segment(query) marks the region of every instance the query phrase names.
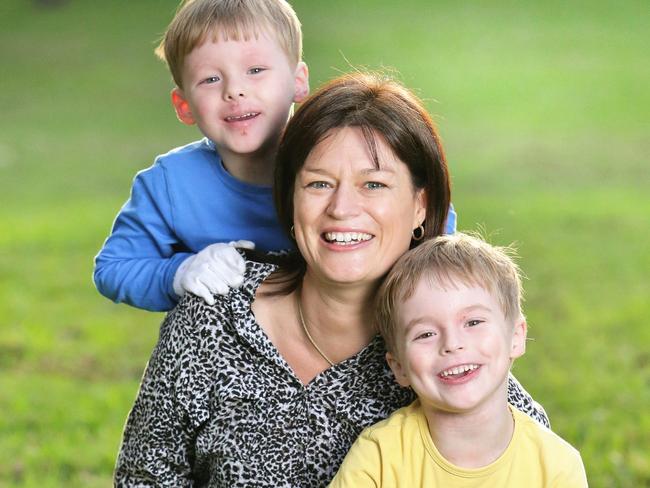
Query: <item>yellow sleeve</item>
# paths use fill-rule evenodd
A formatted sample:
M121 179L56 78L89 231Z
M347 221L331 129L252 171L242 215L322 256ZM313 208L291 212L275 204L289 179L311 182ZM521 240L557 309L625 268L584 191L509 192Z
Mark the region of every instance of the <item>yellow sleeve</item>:
M573 455L568 458L565 468L554 478L551 488L588 488L588 484L584 466L580 455L577 451L573 450Z
M377 488L381 487L381 454L378 443L369 434L362 432L355 442L346 456L337 474L328 486L330 488Z

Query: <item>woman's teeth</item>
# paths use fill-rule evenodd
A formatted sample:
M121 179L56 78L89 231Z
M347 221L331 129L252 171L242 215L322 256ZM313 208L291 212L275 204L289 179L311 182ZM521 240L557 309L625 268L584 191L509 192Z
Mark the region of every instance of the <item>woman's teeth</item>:
M441 372L439 376L445 377L462 374L477 369L479 366L475 364L466 364L468 365L463 365L452 368Z
M335 242L338 244L349 245L365 241L372 239L372 235L364 233L356 232L326 232L325 235L325 239L329 242Z

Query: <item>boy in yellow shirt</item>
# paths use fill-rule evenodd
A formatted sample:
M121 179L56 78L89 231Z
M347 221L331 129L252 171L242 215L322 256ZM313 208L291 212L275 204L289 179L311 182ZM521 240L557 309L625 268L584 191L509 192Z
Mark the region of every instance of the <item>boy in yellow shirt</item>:
M377 321L388 348L387 359L399 383L414 390L418 398L413 404L397 411L387 419L365 430L355 442L330 486L335 488L392 487L544 487L581 488L587 486L585 471L578 451L554 433L507 404L507 378L513 360L524 353L527 327L521 308L521 281L518 267L503 248L494 247L477 238L459 233L444 236L422 244L400 259L389 274L378 295Z

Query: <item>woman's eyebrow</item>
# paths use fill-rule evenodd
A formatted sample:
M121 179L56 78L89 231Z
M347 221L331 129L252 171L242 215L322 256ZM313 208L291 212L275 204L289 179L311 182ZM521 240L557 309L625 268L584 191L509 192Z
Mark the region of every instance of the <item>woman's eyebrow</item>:
M303 166L301 171L312 173L324 174L328 174L328 170L322 167L313 167Z
M382 167L376 168L372 167L374 168L368 168L363 170L362 173L365 174L381 173L380 172L386 173L395 174L395 170L391 167Z
M391 167L387 167L377 168L372 167L361 170L359 173L366 175L367 174L386 173L395 174L395 170ZM302 171L312 173L325 174L329 174L330 172L327 168L323 167L310 167L306 165L302 167Z

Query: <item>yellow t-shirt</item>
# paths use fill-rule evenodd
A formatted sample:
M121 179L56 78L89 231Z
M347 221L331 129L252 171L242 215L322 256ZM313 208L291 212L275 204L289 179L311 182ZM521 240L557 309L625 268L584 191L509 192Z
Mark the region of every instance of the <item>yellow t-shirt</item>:
M502 455L490 465L476 469L461 468L450 463L437 450L431 438L426 419L418 401L412 404L397 411L385 420L365 429L353 445L336 476L330 484L329 488L359 488L370 487L413 488L422 486L452 488L526 487L583 488L588 486L583 464L579 452L554 433L510 406L515 422L513 436L510 443Z

